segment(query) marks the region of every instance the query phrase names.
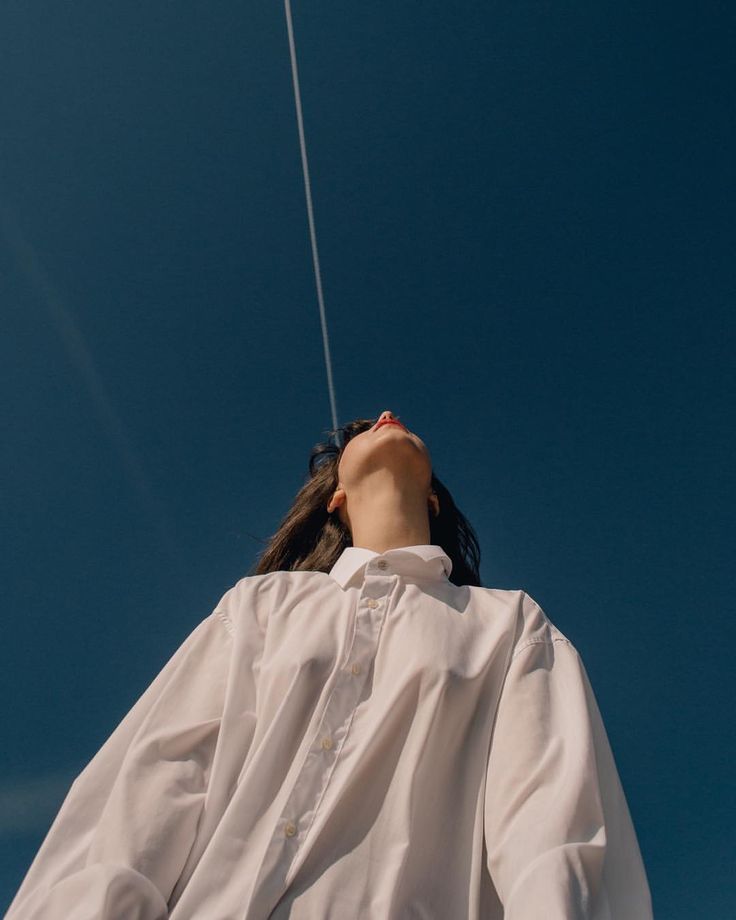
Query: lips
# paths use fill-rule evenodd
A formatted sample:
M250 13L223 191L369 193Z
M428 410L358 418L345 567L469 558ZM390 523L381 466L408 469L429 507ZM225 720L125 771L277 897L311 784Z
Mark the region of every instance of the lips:
M377 430L385 425L396 425L404 430L407 430L405 426L399 422L393 419L382 420L376 427L376 431Z

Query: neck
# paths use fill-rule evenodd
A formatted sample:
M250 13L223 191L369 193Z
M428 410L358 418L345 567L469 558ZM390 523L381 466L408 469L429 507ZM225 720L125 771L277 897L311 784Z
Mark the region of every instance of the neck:
M366 548L381 553L387 550L406 546L423 545L430 543L429 508L425 494L399 487L393 479L381 480L377 477L371 477L360 490L352 490L346 508L354 546Z

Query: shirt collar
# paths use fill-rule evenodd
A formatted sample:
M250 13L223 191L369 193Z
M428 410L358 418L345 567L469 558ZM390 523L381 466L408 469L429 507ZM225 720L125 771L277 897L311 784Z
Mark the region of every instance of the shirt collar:
M360 579L369 563L371 574L384 574L401 573L432 580L443 580L449 577L452 569L452 561L439 545L420 545L391 549L381 553L362 547L346 547L328 573L344 590L351 581ZM388 562L388 568L384 569L373 565L374 559Z

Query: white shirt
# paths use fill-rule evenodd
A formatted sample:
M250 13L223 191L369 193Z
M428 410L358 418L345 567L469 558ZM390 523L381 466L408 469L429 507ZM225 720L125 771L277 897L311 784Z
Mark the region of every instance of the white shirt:
M73 783L10 908L6 920L263 920L411 920L651 920L651 900L640 850L596 701L578 652L526 593L455 585L448 580L452 563L439 546L423 545L376 553L356 546L346 549L329 573L280 571L240 579L186 639Z

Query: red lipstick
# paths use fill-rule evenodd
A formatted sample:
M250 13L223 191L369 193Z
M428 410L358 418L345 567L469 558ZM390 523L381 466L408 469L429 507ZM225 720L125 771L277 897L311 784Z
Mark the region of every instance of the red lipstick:
M377 430L387 424L393 424L397 425L406 431L406 426L405 426L397 420L392 418L388 418L379 422L376 426L376 430Z

